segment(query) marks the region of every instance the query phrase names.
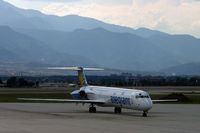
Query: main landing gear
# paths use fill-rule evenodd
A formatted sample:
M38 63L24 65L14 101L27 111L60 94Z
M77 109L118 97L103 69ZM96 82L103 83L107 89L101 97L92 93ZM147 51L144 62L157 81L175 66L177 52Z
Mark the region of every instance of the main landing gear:
M141 116L146 117L147 117L147 113L149 113L147 111L143 111L143 115Z
M96 106L95 108L93 104L91 104L91 106L89 108L89 112L92 113L96 113Z
M121 111L121 108L119 107L115 107L114 111L117 115L118 112L120 115Z

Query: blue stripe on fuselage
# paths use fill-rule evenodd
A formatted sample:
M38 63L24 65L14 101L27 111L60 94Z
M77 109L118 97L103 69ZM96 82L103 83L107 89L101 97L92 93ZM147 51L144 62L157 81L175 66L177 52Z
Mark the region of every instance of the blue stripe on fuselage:
M115 104L124 105L131 105L130 102L130 98L121 97L115 96L110 96L111 103Z

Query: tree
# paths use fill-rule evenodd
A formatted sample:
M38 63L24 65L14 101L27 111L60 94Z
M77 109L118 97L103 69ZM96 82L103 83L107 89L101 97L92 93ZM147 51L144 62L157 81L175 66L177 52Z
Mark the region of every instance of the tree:
M18 86L20 87L24 87L28 86L28 82L25 80L23 79L25 78L19 78L18 81Z
M35 87L39 87L39 81L36 81L35 86Z
M7 87L17 87L17 82L16 77L10 77L7 81Z

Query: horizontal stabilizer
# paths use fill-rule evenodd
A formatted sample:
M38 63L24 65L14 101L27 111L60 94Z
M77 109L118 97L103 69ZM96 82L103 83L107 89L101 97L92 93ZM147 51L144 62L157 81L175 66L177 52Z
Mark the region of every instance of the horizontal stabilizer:
M101 71L105 69L99 68L91 68L77 67L48 67L48 69L62 70L73 70L78 71L79 70L92 71Z
M37 101L50 101L54 102L52 101L57 102L68 102L83 103L88 103L101 104L106 103L104 101L100 100L80 100L66 99L44 99L30 98L17 98L17 100L22 100Z

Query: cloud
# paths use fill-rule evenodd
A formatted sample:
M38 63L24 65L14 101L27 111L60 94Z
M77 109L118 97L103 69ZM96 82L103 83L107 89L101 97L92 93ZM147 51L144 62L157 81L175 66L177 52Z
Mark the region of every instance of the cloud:
M22 1L27 1L36 2L34 1L38 2L36 1L45 2L73 2L82 1L80 0L24 0Z
M92 3L104 5L129 5L133 3L133 0L91 0L88 2Z
M81 1L87 3L93 3L105 5L115 5L119 4L117 5L126 4L132 4L132 1L134 0L22 0L25 1L29 1L33 2L37 1L44 2L58 2L56 3L63 2L65 3L70 2L77 2Z
M199 31L200 23L200 14L199 16L200 8L200 1L194 0L132 0L134 1L126 0L111 0L107 0L109 2L114 4L105 4L106 0L99 2L100 0L85 0L80 2L72 3L73 2L64 4L55 2L50 4L42 10L43 13L52 14L62 16L72 14L77 14L81 16L85 16L94 18L110 23L137 28L141 27L145 27L162 31L170 33L183 34L185 33L194 35L200 38L200 29Z

